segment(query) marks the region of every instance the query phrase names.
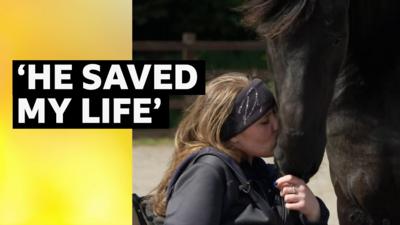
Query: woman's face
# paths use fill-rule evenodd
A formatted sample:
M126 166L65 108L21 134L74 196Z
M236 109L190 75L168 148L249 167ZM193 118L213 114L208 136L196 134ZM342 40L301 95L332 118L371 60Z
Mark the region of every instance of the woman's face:
M273 149L275 148L279 127L278 119L275 113L271 110L262 117L250 126L245 130L234 137L231 140L235 147L242 151L251 157L268 157L273 156Z

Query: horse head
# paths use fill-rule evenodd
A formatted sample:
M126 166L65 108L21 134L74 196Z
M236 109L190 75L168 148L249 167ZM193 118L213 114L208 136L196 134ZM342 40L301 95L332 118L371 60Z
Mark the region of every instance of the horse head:
M292 174L307 180L317 172L323 157L326 141L326 122L329 106L333 93L335 81L346 56L348 37L348 0L250 0L245 3L242 8L245 23L254 28L266 39L270 64L273 70L278 104L278 110L280 121L280 133L275 151L275 161L283 174Z

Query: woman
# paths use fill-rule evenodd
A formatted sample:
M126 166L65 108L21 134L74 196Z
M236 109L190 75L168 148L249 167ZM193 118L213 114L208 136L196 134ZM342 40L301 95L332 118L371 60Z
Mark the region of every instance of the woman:
M178 127L175 138L175 150L170 165L152 198L153 210L157 215L165 216L165 225L181 225L264 224L327 224L329 213L322 201L316 198L304 182L299 178L289 175L278 178L275 167L265 164L261 157L272 157L279 129L278 119L275 113L276 105L273 96L260 79L250 80L243 74L231 73L216 78L207 84L205 95L199 96L187 111ZM191 155L204 149L210 147L216 151L221 152L233 159L239 166L249 181L249 188L255 191L262 201L267 202L269 209L260 209L251 197L240 189L240 184L238 180L220 159L212 155L206 155L197 159L186 168L173 185L173 191L167 203L167 190L172 177L180 164Z

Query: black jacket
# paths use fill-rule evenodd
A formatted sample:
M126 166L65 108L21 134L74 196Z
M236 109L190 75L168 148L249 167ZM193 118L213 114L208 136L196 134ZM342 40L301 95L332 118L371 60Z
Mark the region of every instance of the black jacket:
M318 199L321 209L321 217L319 223L309 223L304 216L284 208L283 200L279 195L279 191L272 185L278 176L274 166L265 164L261 158L254 158L252 165L243 162L240 166L244 173L251 182L251 188L254 188L258 194L267 200L272 209L269 213L273 213L276 215L270 215L261 211L254 203L248 194L238 188L240 183L233 173L223 161L217 157L212 155L205 155L197 158L184 170L175 184L173 192L168 202L165 221L165 225L275 225L279 225L272 222L271 217L276 216L282 218L283 224L314 224L323 225L327 224L329 214L328 210L322 201Z

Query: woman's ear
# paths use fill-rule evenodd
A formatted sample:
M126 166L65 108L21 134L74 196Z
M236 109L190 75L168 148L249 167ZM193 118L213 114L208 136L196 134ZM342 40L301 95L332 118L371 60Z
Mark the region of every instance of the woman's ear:
M237 144L239 141L237 137L235 136L236 137L232 137L230 140L233 144Z
M241 147L241 139L240 135L241 134L237 135L231 138L229 141L232 146L233 147L237 149L240 149Z

